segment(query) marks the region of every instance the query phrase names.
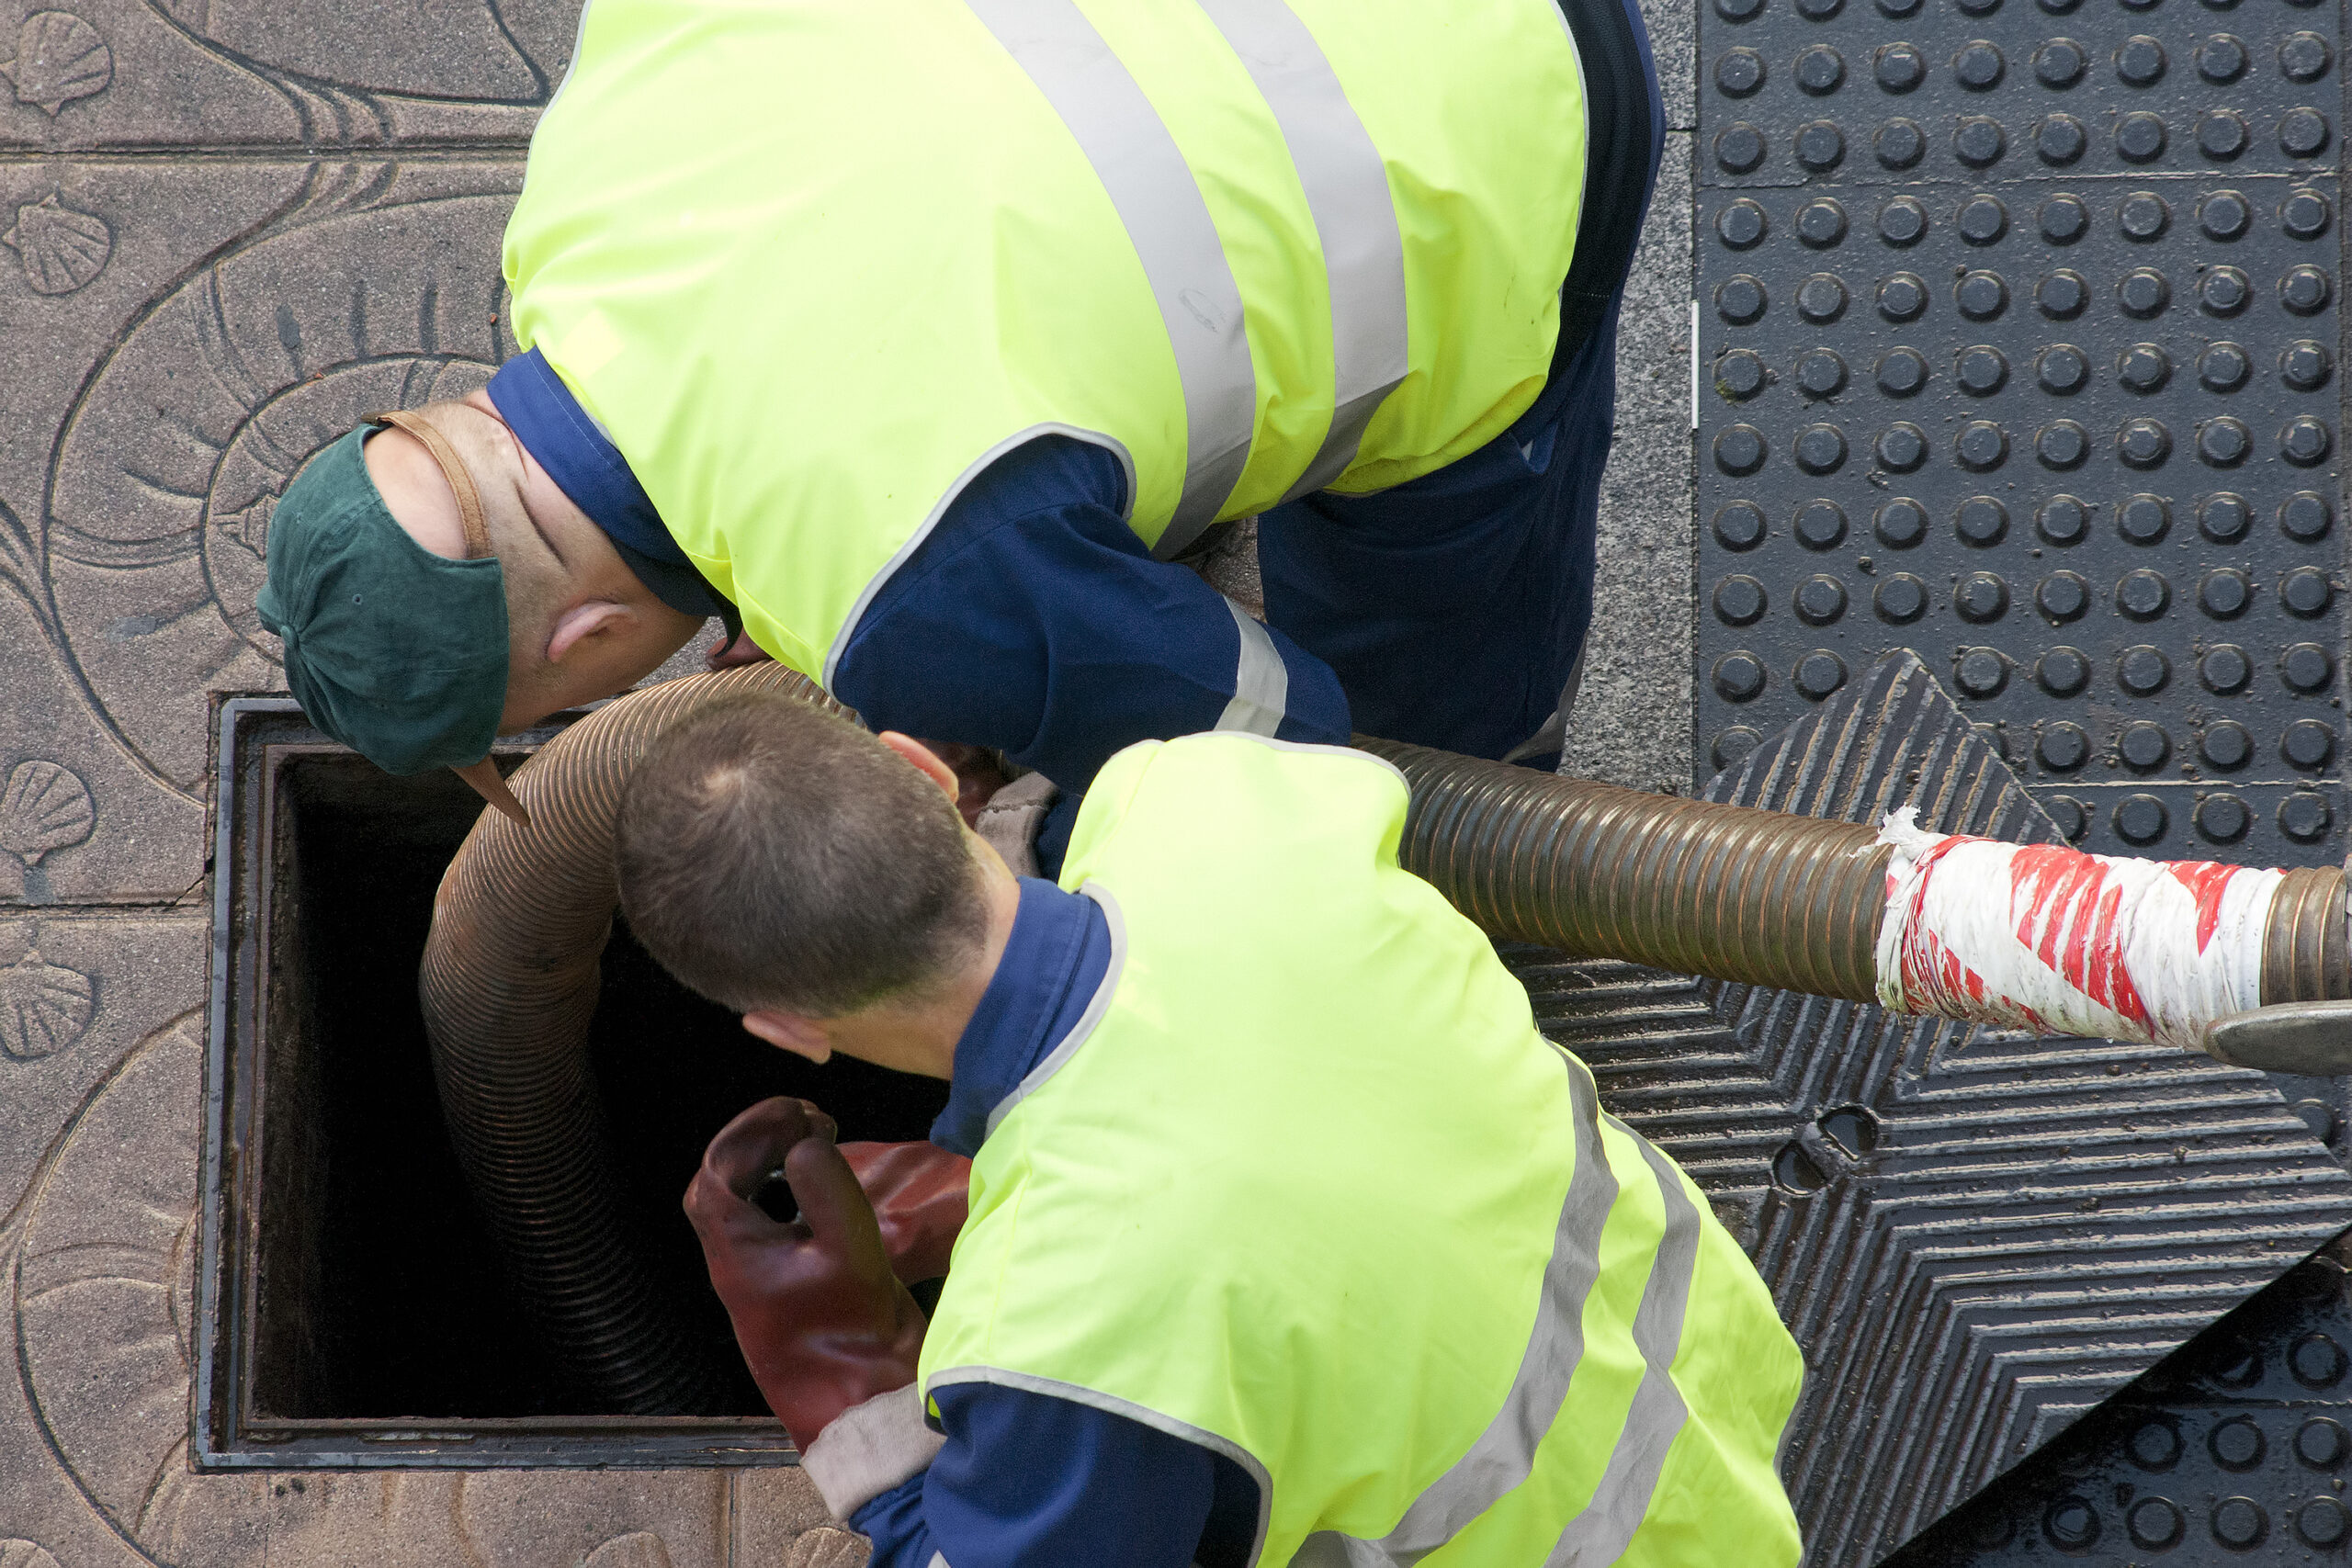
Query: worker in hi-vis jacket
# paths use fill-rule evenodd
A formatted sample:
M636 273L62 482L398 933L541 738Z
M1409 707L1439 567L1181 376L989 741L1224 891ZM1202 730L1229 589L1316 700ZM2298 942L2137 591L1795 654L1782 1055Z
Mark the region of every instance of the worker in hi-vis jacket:
M1662 143L1662 109L1635 0L824 0L762 6L702 0L589 0L569 73L538 124L503 251L519 354L481 391L356 430L311 461L273 512L262 621L284 639L288 681L314 722L395 773L457 765L495 799L492 738L639 681L714 614L881 727L1000 751L1068 794L1044 826L1048 864L1094 772L1128 742L1219 728L1329 743L1359 730L1498 759L1555 757L1589 616L1598 484L1611 436L1617 310ZM1262 624L1182 564L1253 514L1264 591Z
M831 1510L874 1539L876 1568L1430 1564L1431 1568L1791 1568L1800 1539L1773 1463L1803 1368L1762 1280L1688 1179L1664 1153L1600 1110L1588 1068L1538 1032L1526 993L1477 929L1396 860L1408 792L1394 767L1363 752L1224 732L1136 744L1112 756L1085 797L1058 883L1019 878L955 815L956 774L919 744L775 694L717 698L657 739L626 786L616 833L619 894L632 930L655 957L768 1042L822 1062L834 1052L950 1081L932 1143L972 1160L967 1216L929 1324L898 1280L873 1213L816 1106L773 1099L739 1116L711 1145L685 1202L752 1369ZM749 1200L780 1166L802 1213L782 1224Z

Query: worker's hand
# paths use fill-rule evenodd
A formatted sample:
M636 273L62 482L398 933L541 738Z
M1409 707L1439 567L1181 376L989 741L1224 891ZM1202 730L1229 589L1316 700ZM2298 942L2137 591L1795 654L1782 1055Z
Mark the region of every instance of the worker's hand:
M876 1213L881 1236L897 1279L909 1285L942 1277L947 1272L952 1250L967 1215L971 1162L923 1141L904 1143L857 1142L838 1145Z
M927 740L921 742L955 773L958 784L957 808L967 827L977 827L979 814L993 795L1009 781L997 752L969 744Z
M1017 876L1036 877L1043 874L1035 850L1046 818L1061 794L1057 786L1042 773L1033 772L1012 781L991 796L974 825L975 831L995 849L1009 871Z
M707 670L716 671L772 660L772 656L753 642L749 632L738 633L730 641L724 637L706 649L704 657Z
M712 1282L729 1312L739 1344L767 1403L804 1452L842 1412L913 1382L926 1321L893 1272L875 1215L848 1162L834 1145L835 1124L811 1103L777 1097L759 1103L734 1119L712 1140L684 1201L703 1247ZM780 1164L801 1212L791 1224L776 1223L750 1200Z

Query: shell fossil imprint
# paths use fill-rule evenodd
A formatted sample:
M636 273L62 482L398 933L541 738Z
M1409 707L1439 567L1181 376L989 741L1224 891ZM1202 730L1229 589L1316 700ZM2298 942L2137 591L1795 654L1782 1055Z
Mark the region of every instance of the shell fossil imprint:
M92 834L96 810L86 785L74 772L54 761L37 760L22 762L8 775L5 787L0 789L0 847L16 855L28 868L35 865L49 852L83 842Z
M38 107L53 118L67 102L101 92L111 83L111 52L98 30L82 17L67 11L35 11L24 20L17 36L16 58L0 62L0 73L9 77L19 102Z
M23 1061L50 1055L76 1042L89 1025L94 1008L94 991L91 979L76 971L45 962L34 946L15 964L0 971L0 1053Z
M51 295L69 293L89 283L103 270L111 254L112 231L101 218L62 206L58 193L53 191L38 202L18 207L16 224L0 236L0 243L17 250L29 286L38 293Z
M870 1545L865 1538L847 1530L821 1525L797 1539L787 1560L787 1568L864 1568L869 1561Z
M672 1568L672 1559L661 1536L651 1531L635 1531L608 1540L590 1552L582 1568Z

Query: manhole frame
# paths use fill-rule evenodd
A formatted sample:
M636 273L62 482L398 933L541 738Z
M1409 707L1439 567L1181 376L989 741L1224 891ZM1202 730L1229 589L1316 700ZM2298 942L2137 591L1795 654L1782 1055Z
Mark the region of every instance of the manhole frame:
M796 1465L799 1457L779 1423L766 1418L608 1416L439 1418L276 1416L254 1407L265 1108L262 1094L273 1021L270 987L277 795L284 768L300 757L344 751L310 724L295 701L283 695L228 694L214 697L210 812L210 945L194 1309L190 1460L197 1471L511 1468L661 1469ZM585 713L573 711L498 743L499 754L526 755Z

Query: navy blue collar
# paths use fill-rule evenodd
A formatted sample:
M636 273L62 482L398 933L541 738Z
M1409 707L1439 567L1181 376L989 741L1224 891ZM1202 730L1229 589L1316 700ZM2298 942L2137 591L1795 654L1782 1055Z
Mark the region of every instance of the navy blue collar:
M949 1101L930 1130L933 1144L967 1157L976 1155L987 1134L989 1116L1084 1018L1111 967L1113 943L1108 920L1096 900L1036 878L1022 878L1017 915L1002 956L956 1049Z
M741 629L734 607L704 579L672 536L622 454L587 413L536 347L503 364L488 385L488 395L518 440L571 501L606 534L631 570L660 600L681 614L724 618L731 636Z

